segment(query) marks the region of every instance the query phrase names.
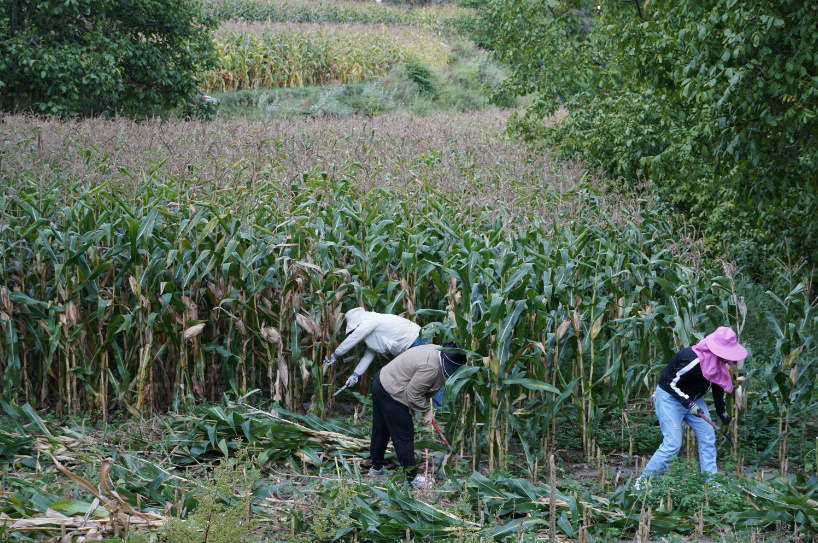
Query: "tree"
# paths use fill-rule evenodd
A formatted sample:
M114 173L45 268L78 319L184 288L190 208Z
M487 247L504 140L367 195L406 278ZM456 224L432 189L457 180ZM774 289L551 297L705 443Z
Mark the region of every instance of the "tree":
M677 210L686 214L706 235L709 242L750 265L770 254L798 254L818 264L818 143L815 118L818 93L818 4L813 0L601 0L592 3L573 0L490 0L488 17L499 29L491 46L514 67L503 93L537 96L533 106L511 125L519 134L557 148L563 154L581 156L615 176L631 180L643 176L653 181ZM568 119L555 126L546 126L541 120L563 106L569 111Z
M8 0L0 15L0 108L7 110L21 109L66 116L122 113L141 117L164 113L181 105L191 114L200 102L198 88L200 73L215 62L215 49L210 34L216 22L202 17L196 3L185 0Z

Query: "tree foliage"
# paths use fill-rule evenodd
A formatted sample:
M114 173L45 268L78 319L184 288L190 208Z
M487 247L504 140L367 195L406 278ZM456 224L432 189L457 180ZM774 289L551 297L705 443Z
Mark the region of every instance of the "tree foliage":
M643 175L657 184L678 211L686 212L713 243L723 244L731 255L749 263L767 254L797 254L818 263L818 177L815 172L818 149L815 121L818 85L818 2L798 0L763 0L743 3L736 0L601 0L592 3L573 0L490 0L486 16L495 23L491 46L515 69L502 92L514 95L534 94L536 99L525 115L511 123L515 131L557 148L566 155L580 155L615 176L633 180ZM569 117L557 126L547 126L541 121L561 107L568 109Z
M139 116L158 114L181 105L190 113L200 105L198 88L200 73L216 61L210 32L215 23L201 16L196 3L185 0L9 0L0 12L0 108L7 110L22 109L67 116L100 114L118 112Z

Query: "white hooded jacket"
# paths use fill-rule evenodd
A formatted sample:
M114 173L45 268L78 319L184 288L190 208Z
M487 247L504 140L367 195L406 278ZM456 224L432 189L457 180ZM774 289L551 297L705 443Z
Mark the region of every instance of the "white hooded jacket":
M341 357L361 341L365 341L367 348L355 371L360 375L368 368L376 353L398 355L409 349L419 337L420 326L404 318L394 315L366 311L362 308L354 308L346 313L347 327L347 336L334 352L337 356Z

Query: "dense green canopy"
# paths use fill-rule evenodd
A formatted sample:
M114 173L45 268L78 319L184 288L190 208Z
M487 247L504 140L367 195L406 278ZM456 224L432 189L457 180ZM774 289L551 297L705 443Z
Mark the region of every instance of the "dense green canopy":
M614 175L633 181L644 176L657 184L675 207L669 211L687 212L711 242L727 249L729 254L758 270L768 254L804 256L813 263L818 262L817 231L818 177L815 172L818 149L815 118L818 89L818 2L786 0L744 2L719 0L543 1L490 0L486 20L494 22L487 40L515 69L504 91L513 95L535 94L536 101L514 128L569 155L579 154ZM546 127L540 120L563 106L570 116L556 127Z
M199 106L198 82L203 69L213 62L213 47L209 32L214 24L201 16L196 3L185 0L10 0L0 12L0 110L31 109L39 112L71 116L119 112L140 116L156 114L183 105L190 114Z

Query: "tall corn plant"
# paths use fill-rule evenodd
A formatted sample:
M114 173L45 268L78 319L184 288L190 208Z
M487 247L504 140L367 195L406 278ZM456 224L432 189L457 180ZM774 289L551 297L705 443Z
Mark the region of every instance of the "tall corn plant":
M781 472L786 475L789 468L789 437L793 424L800 421L804 432L804 425L813 406L813 394L818 371L818 351L813 343L813 338L818 328L818 312L815 306L815 300L811 300L808 283L799 283L782 299L770 290L766 294L780 307L783 317L779 319L770 311L764 317L772 324L773 334L768 341L772 345L775 358L760 361L760 365L749 372L747 380L759 380L761 385L759 397L762 403L770 406L778 424L778 434L771 446L776 446Z
M213 181L196 184L159 178L161 162L128 190L56 180L45 185L18 179L17 196L5 198L3 289L0 294L3 341L2 364L5 397L71 413L91 407L105 416L112 407L140 414L160 409L183 410L202 399L215 402L225 391L238 397L258 388L290 411L310 410L323 417L332 402L328 389L355 361L354 354L328 370L320 363L337 345L342 313L355 305L416 319L422 326L436 322L437 340L456 338L476 363L458 374L447 394L462 407L446 429L457 447L470 453L476 468L484 453L490 469L507 467L511 438L520 438L532 473L537 472L537 449L552 446L558 421L577 427L587 456L595 454L596 432L605 421L619 415L627 427L627 400L645 394L666 353L696 337L717 316L708 306L727 307L727 322L735 312L724 292L710 287L715 271L703 265L693 271L681 261L687 249L670 252L675 243L673 227L647 211L637 224L603 231L590 220L561 225L559 220L533 217L524 228L509 228L502 214L478 206L462 209L450 196L430 186L411 192L379 188L362 193L352 180L308 172L285 185L257 180L229 192ZM593 206L593 197L585 192L577 197Z
M408 32L400 27L393 27L389 33L378 27L319 24L291 25L260 23L225 23L218 32L216 47L220 65L203 74L204 89L208 91L231 91L250 89L323 85L331 82L356 83L385 74L397 64L405 62L418 62L435 69L443 68L448 61L449 53L434 35L419 29Z

